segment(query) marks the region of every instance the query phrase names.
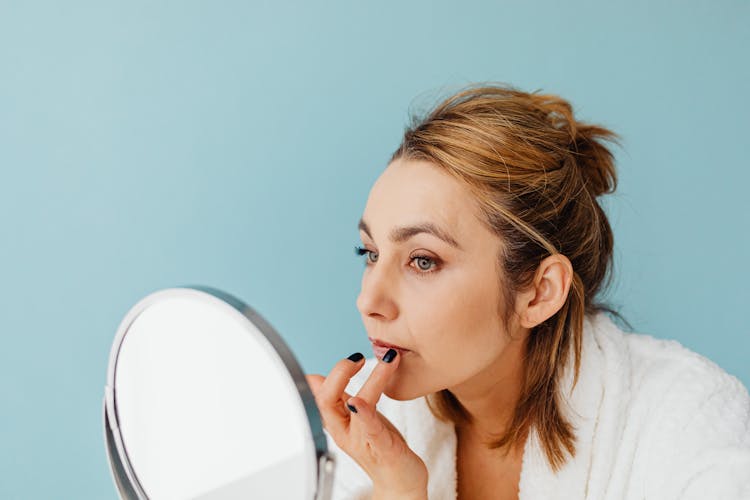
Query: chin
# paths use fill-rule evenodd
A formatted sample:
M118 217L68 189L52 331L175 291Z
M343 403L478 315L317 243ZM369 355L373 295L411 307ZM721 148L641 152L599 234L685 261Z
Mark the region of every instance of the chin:
M411 388L397 382L391 381L383 392L384 395L391 399L399 401L406 401L416 399L427 394L423 391L420 391L416 388Z

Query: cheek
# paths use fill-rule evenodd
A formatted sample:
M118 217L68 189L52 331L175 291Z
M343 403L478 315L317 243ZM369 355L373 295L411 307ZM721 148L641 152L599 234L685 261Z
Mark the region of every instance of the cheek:
M493 284L472 279L447 281L440 286L434 286L428 294L422 294L422 300L416 300L412 305L409 317L409 328L412 333L415 348L419 353L419 360L430 372L443 373L451 378L459 377L474 370L496 356L502 348L504 336L498 315L498 306L499 295Z
M458 330L462 330L468 333L479 325L496 321L499 294L494 283L490 283L484 278L465 273L457 274L450 279L443 279L424 293L415 295L410 308L414 319L424 326L432 326L439 325L438 331L454 332Z

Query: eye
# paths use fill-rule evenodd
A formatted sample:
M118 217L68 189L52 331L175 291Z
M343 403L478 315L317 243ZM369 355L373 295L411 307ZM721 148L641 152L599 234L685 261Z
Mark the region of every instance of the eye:
M428 274L434 272L437 265L437 260L427 256L421 255L416 255L411 258L411 262L416 262L417 267L419 274Z
M377 260L378 254L367 249L362 247L356 246L355 249L355 253L360 256L367 254L367 256L368 256L366 260L373 263L377 262Z
M416 274L422 276L436 272L437 268L439 264L439 260L425 255L416 255L410 258L410 264L416 261ZM367 255L366 262L367 265L376 263L378 259L378 253L369 250L363 247L355 246L355 254L360 256Z

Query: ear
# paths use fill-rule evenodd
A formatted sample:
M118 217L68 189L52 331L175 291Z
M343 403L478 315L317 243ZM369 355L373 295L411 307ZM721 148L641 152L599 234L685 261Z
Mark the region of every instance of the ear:
M516 311L520 320L520 325L525 328L533 328L551 317L561 309L567 299L572 280L573 272L572 266L568 258L561 254L554 254L542 260L535 274L533 281L526 290L518 294L516 304Z

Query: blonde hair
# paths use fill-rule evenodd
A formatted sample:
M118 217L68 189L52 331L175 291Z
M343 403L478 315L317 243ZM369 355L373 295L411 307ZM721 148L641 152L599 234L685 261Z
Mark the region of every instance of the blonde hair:
M523 387L509 426L489 447L508 450L524 440L530 430L535 427L550 465L555 472L565 464L565 450L575 457L575 438L572 426L561 412L559 385L571 348L574 354L574 386L578 379L584 315L611 308L595 302L596 295L611 279L613 236L607 217L596 199L600 195L613 192L617 182L613 156L603 141L616 142L617 135L604 127L575 121L571 104L556 95L523 92L502 83L468 87L445 99L423 118L414 118L392 158L427 160L467 183L476 196L485 224L501 238L504 247L498 259L505 324L510 320L516 292L529 285L541 260L550 255L561 253L571 261L574 273L567 301L558 312L530 332L525 350ZM468 415L450 391L444 390L425 397L435 417L457 423L467 422Z

